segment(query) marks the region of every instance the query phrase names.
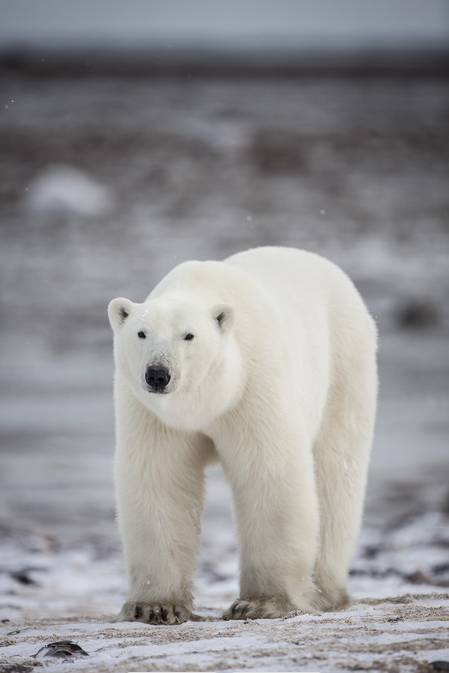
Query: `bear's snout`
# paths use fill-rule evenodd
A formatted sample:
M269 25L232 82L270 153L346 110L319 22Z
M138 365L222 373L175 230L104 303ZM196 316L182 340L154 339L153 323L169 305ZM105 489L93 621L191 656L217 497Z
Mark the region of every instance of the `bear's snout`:
M158 365L154 366L148 366L145 373L145 380L151 391L161 393L165 390L171 378L169 371L166 367Z

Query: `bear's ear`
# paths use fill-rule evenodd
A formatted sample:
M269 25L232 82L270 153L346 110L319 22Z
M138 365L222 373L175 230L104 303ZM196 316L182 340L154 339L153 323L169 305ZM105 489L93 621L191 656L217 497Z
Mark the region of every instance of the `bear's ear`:
M111 326L113 330L117 330L126 320L130 314L132 310L133 304L128 298L119 297L110 301L108 308L108 315Z
M228 305L219 305L214 307L212 315L217 324L219 328L222 332L228 332L231 328L233 324L234 320L234 311L232 307Z

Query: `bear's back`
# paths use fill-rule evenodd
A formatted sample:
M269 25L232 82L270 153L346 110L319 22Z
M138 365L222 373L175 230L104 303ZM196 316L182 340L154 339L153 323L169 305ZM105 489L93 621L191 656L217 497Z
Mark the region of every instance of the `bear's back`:
M298 249L283 247L259 247L235 254L225 260L225 264L237 267L246 273L272 300L283 316L285 325L291 330L297 327L307 339L311 350L322 340L321 351L326 340L332 341L334 352L343 357L342 348L351 350L355 341L364 343L365 347L375 351L377 339L377 332L375 324L361 296L350 278L334 263L314 253Z
M274 296L277 302L285 300L290 307L308 312L320 307L328 315L341 311L344 306L371 322L371 318L359 293L350 279L340 267L320 255L303 250L286 247L265 246L251 249L232 255L225 260L225 264L231 265L242 270L266 291Z

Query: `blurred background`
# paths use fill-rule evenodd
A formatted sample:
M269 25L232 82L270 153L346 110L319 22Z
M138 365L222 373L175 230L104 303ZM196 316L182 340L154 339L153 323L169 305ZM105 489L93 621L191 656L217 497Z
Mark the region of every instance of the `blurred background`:
M80 591L79 571L99 559L119 559L112 489L113 423L112 390L112 337L106 315L107 301L120 294L140 302L169 268L186 259L220 259L239 250L257 245L286 245L309 249L331 258L352 277L376 319L380 335L380 402L361 548L354 567L354 579L392 568L398 582L447 583L449 485L449 308L449 107L448 70L449 4L443 0L322 1L261 0L177 2L170 0L8 2L0 0L0 229L1 318L0 393L0 538L4 555L0 565L8 577L3 602L10 614L37 610L35 598L22 598L20 585L45 586L57 555L76 550L87 559L69 578ZM210 473L200 576L216 604L236 590L237 557L228 491L219 468ZM124 592L125 576L118 572L114 588ZM57 584L61 596L67 589L67 573ZM40 610L50 610L49 604L40 593ZM95 602L95 588L89 586L89 600ZM118 608L116 592L109 603Z

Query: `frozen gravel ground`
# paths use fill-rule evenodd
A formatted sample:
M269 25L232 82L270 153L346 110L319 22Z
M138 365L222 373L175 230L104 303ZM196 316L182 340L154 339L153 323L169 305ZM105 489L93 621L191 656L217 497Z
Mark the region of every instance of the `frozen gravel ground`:
M448 514L427 513L382 535L378 530L365 530L359 554L354 563L351 581L352 605L341 612L312 615L293 615L285 619L227 622L220 620L220 610L226 607L236 595L236 549L210 513L204 542L212 548L204 547L199 574L196 611L204 620L173 627L113 622L113 617L125 595L124 576L116 553L103 558L89 548L63 551L51 548L51 541L34 536L23 540L19 549L16 538L6 542L2 560L2 582L0 670L7 670L6 664L24 666L10 670L27 671L42 663L49 672L75 669L84 671L177 670L347 671L352 670L390 671L431 671L430 662L449 659L449 613ZM63 659L36 654L45 644L69 640L78 645L89 655L73 655Z
M0 249L0 620L0 671L61 670L123 671L144 670L429 671L428 662L449 658L449 514L448 410L449 406L449 255L447 214L449 210L449 93L445 80L345 79L221 80L118 78L44 78L0 72L8 106L0 110L0 223L2 242ZM363 534L351 577L353 605L341 613L297 616L284 620L226 623L218 617L236 595L238 564L228 492L219 469L209 474L196 609L206 620L171 628L112 623L127 589L114 522L111 465L113 445L111 337L105 313L106 301L118 294L141 299L161 275L181 259L219 257L253 245L280 243L308 248L331 257L352 275L376 317L380 330L381 396ZM50 166L73 166L92 178L112 200L88 215L70 208L37 209L29 195ZM60 659L31 657L45 644L71 638L90 655Z

